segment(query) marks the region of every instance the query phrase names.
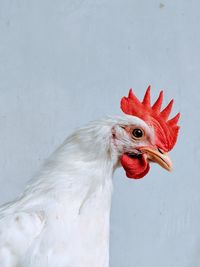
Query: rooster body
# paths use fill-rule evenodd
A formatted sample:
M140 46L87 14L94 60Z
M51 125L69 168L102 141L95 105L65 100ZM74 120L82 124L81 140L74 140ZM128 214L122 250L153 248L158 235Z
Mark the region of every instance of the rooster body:
M25 191L16 201L6 204L0 208L0 267L109 267L109 228L112 188L112 177L115 169L122 165L126 171L127 176L131 178L142 178L149 170L149 162L154 161L169 170L171 167L171 163L165 151L170 150L164 147L158 148L158 141L166 146L167 141L163 142L164 134L157 140L155 128L144 120L129 113L131 109L128 97L123 104L122 109L128 110L127 114L120 117L110 118L93 122L68 137L65 141L46 162L40 171L27 187ZM169 145L173 146L175 141Z
M112 175L117 163L117 157L110 143L111 137L111 128L117 122L109 120L96 122L70 136L64 143L52 156L46 163L36 178L33 179L22 196L15 202L7 204L0 209L0 266L11 267L17 266L24 267L42 267L46 266L51 267L86 267L90 266L101 267L107 267L109 260L109 222L112 188Z

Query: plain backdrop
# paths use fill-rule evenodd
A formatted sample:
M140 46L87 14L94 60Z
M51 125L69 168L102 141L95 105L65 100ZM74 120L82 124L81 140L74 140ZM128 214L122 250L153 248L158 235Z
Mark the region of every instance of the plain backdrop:
M91 120L109 115L120 115L120 98L128 93L129 88L133 87L136 93L141 99L149 83L152 87L152 98L155 99L160 89L164 89L165 95L164 105L173 97L175 100L174 114L181 110L181 129L178 142L171 154L174 164L174 172L168 173L153 164L151 171L144 179L138 180L127 179L123 170L118 169L114 177L114 190L111 223L111 246L110 267L200 267L200 177L199 173L200 159L200 128L199 124L200 104L199 82L200 64L200 2L196 0L159 1L153 0L38 0L0 0L0 203L14 199L24 188L26 183L35 173L43 162L72 131Z

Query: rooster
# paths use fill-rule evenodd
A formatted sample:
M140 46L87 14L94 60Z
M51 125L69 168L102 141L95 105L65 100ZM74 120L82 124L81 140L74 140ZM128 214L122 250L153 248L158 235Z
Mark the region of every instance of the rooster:
M180 114L171 119L168 118L172 108L173 100L161 111L163 96L162 90L155 103L151 107L150 100L150 85L145 94L143 101L139 101L131 89L128 96L121 99L121 108L124 113L123 116L111 118L111 117L93 122L69 136L47 161L35 178L31 180L24 192L17 200L3 205L0 209L0 267L109 267L109 222L112 192L113 188L112 177L115 170L118 166L122 166L126 173L127 177L138 179L144 177L149 171L151 162L155 162L168 171L172 170L172 163L167 153L173 148L176 142L179 128L177 124Z

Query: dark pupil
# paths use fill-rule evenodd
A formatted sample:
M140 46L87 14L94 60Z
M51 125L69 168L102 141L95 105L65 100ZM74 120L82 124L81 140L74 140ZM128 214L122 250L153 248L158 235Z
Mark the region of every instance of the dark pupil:
M141 138L143 135L143 134L142 130L138 129L134 129L133 132L133 136L137 138Z

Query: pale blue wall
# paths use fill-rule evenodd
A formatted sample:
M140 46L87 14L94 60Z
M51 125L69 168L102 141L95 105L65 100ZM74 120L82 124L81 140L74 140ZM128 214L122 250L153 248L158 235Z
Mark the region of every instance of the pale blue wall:
M200 1L182 0L172 1L138 0L57 0L0 0L0 199L1 203L14 198L24 187L27 180L32 177L43 161L63 140L73 129L93 119L102 117L107 114L120 114L119 99L128 92L129 87L133 87L140 98L149 82L153 89L153 98L157 95L160 89L165 88L165 105L173 96L176 100L175 111L182 111L180 138L175 149L171 154L174 162L174 171L170 174L156 166L152 166L152 170L146 178L139 181L126 179L123 170L118 170L115 176L115 186L111 225L111 267L200 267L200 177L199 173L200 157L199 124L200 104L199 82L200 64L200 14Z

